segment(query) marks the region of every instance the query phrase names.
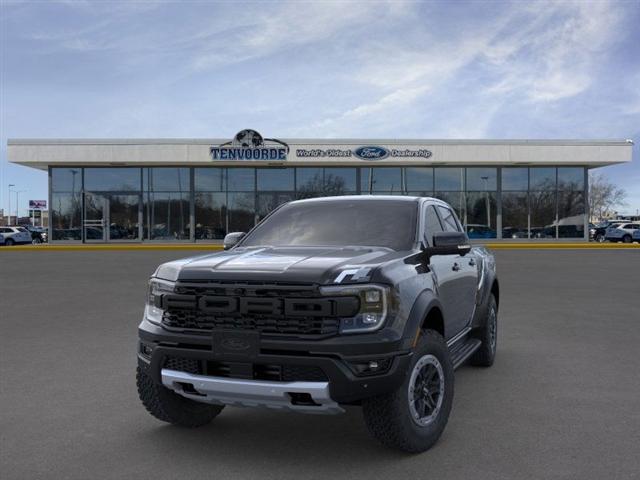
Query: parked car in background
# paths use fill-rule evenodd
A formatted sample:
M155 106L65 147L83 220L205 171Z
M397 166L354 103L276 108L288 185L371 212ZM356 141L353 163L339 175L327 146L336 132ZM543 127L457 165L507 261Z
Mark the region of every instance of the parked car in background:
M605 241L606 233L608 227L613 227L628 222L624 220L608 220L595 225L593 228L590 228L590 238L597 242L601 243Z
M467 235L469 239L477 239L496 238L497 235L495 230L485 225L473 224L468 224L466 227L467 231Z
M502 229L502 239L510 238L515 239L524 238L524 239L528 238L528 234L526 228L522 229L515 227L506 227Z
M4 238L4 245L9 246L21 244L28 244L32 242L31 235L25 228L17 226L8 226L4 227L0 227L0 233Z
M605 240L610 241L621 241L625 243L631 243L634 232L640 229L640 223L624 223L619 225L607 228L605 236Z
M22 225L22 228L25 228L31 235L32 243L37 244L46 243L48 240L48 233L46 228L29 225Z
M0 233L0 245L4 245L5 243L4 237L2 233Z

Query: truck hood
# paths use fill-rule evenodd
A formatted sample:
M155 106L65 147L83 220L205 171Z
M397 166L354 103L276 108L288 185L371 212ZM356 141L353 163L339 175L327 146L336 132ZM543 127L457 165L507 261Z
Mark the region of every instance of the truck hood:
M369 282L372 278L375 268L383 263L403 257L406 253L396 252L390 249L381 247L246 247L218 253L168 262L158 268L154 276L168 280L225 280L272 281L290 283L302 282L324 284Z

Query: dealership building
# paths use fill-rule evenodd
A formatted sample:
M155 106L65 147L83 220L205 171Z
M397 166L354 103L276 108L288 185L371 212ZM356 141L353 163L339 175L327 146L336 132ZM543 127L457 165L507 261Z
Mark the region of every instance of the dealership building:
M294 199L334 195L409 195L438 197L453 205L472 239L559 241L588 239L588 169L632 161L631 140L432 140L380 139L266 139L253 130L242 130L232 139L14 139L8 141L8 161L49 172L49 234L53 242L220 242L227 232L247 231L278 205Z

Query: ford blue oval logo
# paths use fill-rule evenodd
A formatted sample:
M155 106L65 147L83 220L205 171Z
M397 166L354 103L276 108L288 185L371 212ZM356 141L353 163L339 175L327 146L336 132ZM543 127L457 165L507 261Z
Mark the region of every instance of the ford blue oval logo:
M358 148L354 151L355 155L360 158L366 160L378 160L383 159L389 156L389 152L386 148L378 146L363 146Z
M250 344L240 339L234 338L230 338L226 339L222 339L221 346L225 349L229 350L238 351L246 350L250 348Z

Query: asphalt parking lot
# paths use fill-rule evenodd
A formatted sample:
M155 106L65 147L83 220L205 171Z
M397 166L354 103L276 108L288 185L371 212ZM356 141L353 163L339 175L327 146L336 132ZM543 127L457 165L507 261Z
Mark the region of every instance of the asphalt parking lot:
M449 424L438 445L425 454L413 456L386 450L368 436L358 408L350 408L344 416L321 417L228 407L210 426L195 431L164 425L148 415L138 401L134 379L137 324L142 312L148 275L163 261L189 255L184 251L0 251L0 477L4 479L175 478L265 479L400 478L492 479L551 478L609 479L638 478L640 466L640 251L504 250L496 251L501 289L499 350L495 365L488 370L465 366L456 372L456 394Z

